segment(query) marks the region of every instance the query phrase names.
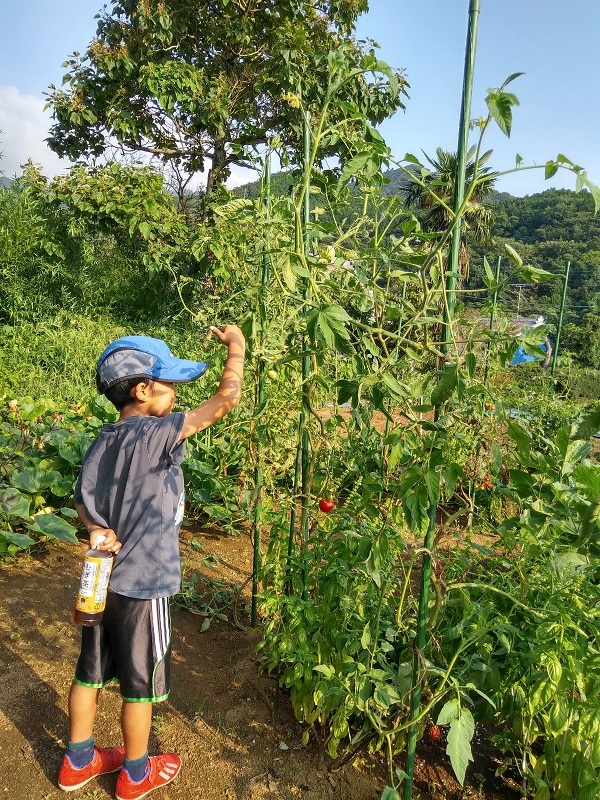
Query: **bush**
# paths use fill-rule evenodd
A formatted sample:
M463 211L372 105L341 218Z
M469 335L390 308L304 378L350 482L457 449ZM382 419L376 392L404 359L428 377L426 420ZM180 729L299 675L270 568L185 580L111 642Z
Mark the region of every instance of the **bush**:
M541 362L530 362L509 368L509 373L512 379L510 383L510 387L528 392L543 393L552 393L554 388L554 382L549 370L543 370L541 366Z
M563 329L563 348L572 352L578 365L582 367L596 368L600 366L600 315L589 313L584 315L579 324L567 323Z
M97 225L86 225L62 208L52 214L30 184L24 178L7 189L0 189L0 321L9 324L45 320L65 311L70 314L111 315L113 319L138 322L174 314L182 308L170 274L165 270L150 273L143 264L139 248L127 240L116 230L112 233L100 230Z
M65 403L77 405L94 397L96 393L94 368L97 358L106 344L128 332L107 320L59 314L38 323L29 322L2 326L2 343L0 363L0 394L10 398L24 396L51 398L60 408Z
M593 369L576 369L572 370L560 369L556 373L556 389L570 398L574 400L591 401L597 401L600 397L600 371Z

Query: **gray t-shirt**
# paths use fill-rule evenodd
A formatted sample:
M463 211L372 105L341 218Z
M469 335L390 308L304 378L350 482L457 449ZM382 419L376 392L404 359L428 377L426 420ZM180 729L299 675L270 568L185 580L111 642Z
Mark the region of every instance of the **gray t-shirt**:
M185 450L185 441L178 441L184 420L184 414L177 412L164 417L131 416L119 422L104 424L97 438L87 451L75 491L75 501L83 505L91 521L115 531L123 549L116 555L109 587L111 591L130 597L144 599L172 596L179 591L181 578L178 535L183 516L184 484L181 463Z

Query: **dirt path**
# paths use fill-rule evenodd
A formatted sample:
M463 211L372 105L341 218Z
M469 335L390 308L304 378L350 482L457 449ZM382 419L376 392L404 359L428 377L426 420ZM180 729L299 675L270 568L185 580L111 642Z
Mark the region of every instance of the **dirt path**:
M156 705L149 752L175 750L182 756L183 770L174 784L156 793L157 799L250 800L379 800L385 782L381 759L365 759L334 774L318 769L317 753L300 745L301 731L283 695L278 722L274 724L267 700L274 695L274 682L258 678L253 649L259 637L256 631L239 629L230 623L214 621L206 632L201 632L202 618L181 610L173 612L173 683L170 701ZM55 785L67 733L67 695L78 651L79 630L70 620L84 547L57 544L38 554L19 558L0 567L0 800L48 800L66 797ZM244 584L250 576L251 544L245 533L232 540L208 528L188 535L182 551L198 572L208 580ZM419 755L420 773L415 797L500 798L509 794L461 789L449 775L443 746L423 743ZM99 745L114 746L120 743L119 720L120 699L116 687L103 690L96 728L96 740ZM114 774L93 781L72 796L89 800L114 797ZM476 765L491 782L494 764Z

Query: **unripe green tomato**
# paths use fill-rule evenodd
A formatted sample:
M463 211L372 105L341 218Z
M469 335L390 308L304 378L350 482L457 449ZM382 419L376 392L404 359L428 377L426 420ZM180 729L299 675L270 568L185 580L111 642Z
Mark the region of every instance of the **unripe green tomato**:
M322 248L320 252L322 258L326 260L329 263L333 262L336 257L336 252L333 246L329 245Z

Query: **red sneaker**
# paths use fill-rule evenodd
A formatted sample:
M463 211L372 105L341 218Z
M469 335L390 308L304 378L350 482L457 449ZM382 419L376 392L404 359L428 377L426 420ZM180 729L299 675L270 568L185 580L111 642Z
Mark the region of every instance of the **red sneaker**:
M73 791L80 788L99 775L116 771L121 768L124 760L124 748L118 748L108 749L97 747L94 751L93 759L88 765L80 769L75 769L65 754L59 773L58 780L59 788L66 791Z
M144 779L138 783L132 781L124 768L118 776L115 793L117 800L139 800L154 790L166 785L174 780L181 768L181 759L174 753L149 757L149 769Z

